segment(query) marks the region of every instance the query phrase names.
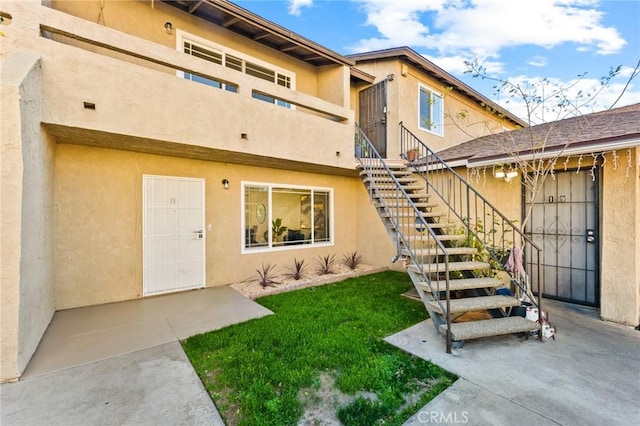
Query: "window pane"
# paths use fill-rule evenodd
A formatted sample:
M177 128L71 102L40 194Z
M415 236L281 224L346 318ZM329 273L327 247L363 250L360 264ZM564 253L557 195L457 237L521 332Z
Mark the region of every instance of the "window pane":
M246 74L266 80L271 82L275 82L275 73L274 71L258 65L247 61L246 64Z
M315 191L313 196L314 210L314 236L313 238L314 242L330 242L330 235L329 198L329 192Z
M443 122L442 124L443 110L443 98L437 94L431 93L432 110L431 108L432 114L432 130L440 135L442 132L442 128Z
M421 88L420 93L419 105L420 111L420 120L419 127L426 129L431 130L432 126L431 103L431 93L425 89Z
M277 84L284 87L289 88L291 88L291 78L288 76L282 74L278 74L277 77Z
M268 187L256 186L247 186L245 189L245 198L244 203L245 213L245 239L244 243L246 249L250 248L263 247L267 246L268 242L268 234L270 227L268 223L268 213L269 209L268 200Z
M195 56L217 64L222 64L222 54L205 48L201 46L195 45L189 42L184 42L184 52L193 56Z
M225 63L226 67L239 71L242 71L242 59L235 57L231 55L226 55L225 58Z
M222 84L218 81L213 80L209 79L185 72L184 74L184 78L189 80L208 85L209 86L217 88L221 88Z
M310 197L311 193L310 190L285 188L272 188L273 215L274 225L272 230L276 242L286 245L303 243L306 238L302 231L302 226L301 213L302 209L301 205L303 197Z
M270 96L259 93L254 91L253 93L252 91L252 97L266 102L273 103L271 104L275 103L275 98L274 98Z
M244 242L245 250L270 247L279 248L294 245L301 245L330 242L330 192L303 188L273 187L267 184L259 185L245 185L244 194L244 213L245 217Z

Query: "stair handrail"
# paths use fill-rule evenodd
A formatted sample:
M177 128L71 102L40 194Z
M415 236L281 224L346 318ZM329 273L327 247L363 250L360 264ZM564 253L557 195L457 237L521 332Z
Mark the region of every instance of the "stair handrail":
M395 191L396 206L395 210L385 202L384 197L378 198L385 212L389 215L389 219L395 227L397 253L400 253L400 240L409 252L414 264L418 270L422 281L427 283L431 289L431 293L442 311L446 313L447 330L446 335L446 352L451 353L452 340L450 306L449 256L445 247L428 224L421 212L415 204L374 146L360 127L356 123L355 142L355 157L366 173L369 181L368 187L370 199L374 200L374 194L378 194L381 190L376 183L370 167L374 165L379 169L383 168L393 184ZM435 274L445 273L445 305L439 295L441 291L439 283L437 289L433 288L429 274L434 273L431 269L425 272L423 263L417 261L418 256L411 243L411 239L401 231L404 227L415 230L414 241L420 238L420 246L424 248L424 241L425 231L427 231L427 248L432 241L436 248L436 252L433 256L436 262ZM401 198L407 203L415 218L411 224L401 222L400 203ZM438 269L441 262L437 261L440 257L444 257L444 270Z
M473 235L494 262L492 266L499 265L511 275L512 282L516 283L522 293L538 310L538 323L542 325L542 299L543 287L541 262L542 258L542 249L525 234L509 219L474 188L444 161L437 153L432 150L400 122L400 141L401 157L405 158L417 173L425 180L427 187L433 190L463 224L469 246ZM530 265L534 266L533 257L537 268L535 278L538 292L537 299L531 295L531 288L527 283L526 278L519 277L512 271L508 271L504 266L502 260L498 258L497 253L507 254L507 241L504 236L510 233L512 237L510 251L517 247L516 238L520 238L524 256L530 256ZM482 212L482 217L490 217L492 225L490 233L493 245L489 246L486 229L479 232L478 214ZM472 225L472 197L475 201L476 230ZM447 194L444 194L445 172L448 172L455 181L447 180ZM501 232L500 247L495 246L495 237L499 230ZM407 153L411 151L415 151L410 160ZM538 339L542 339L541 329L538 334ZM496 224L500 224L500 230L495 229ZM481 209L477 207L480 199Z

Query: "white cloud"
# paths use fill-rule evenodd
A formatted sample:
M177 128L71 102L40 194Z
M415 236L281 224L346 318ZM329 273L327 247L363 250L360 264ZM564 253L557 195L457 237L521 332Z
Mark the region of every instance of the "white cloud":
M535 45L549 48L564 43L575 43L578 49L594 50L601 54L610 54L620 51L626 43L616 29L602 25L603 13L597 9L597 2L586 0L539 0L533 1L489 0L353 0L361 4L367 16L367 25L375 26L381 36L360 41L353 47L353 51L366 51L405 45L435 49L442 55L452 55L470 51L476 56L494 56L503 48L526 45ZM427 16L433 25L427 26Z
M546 58L542 56L534 56L527 61L528 64L535 67L542 67L546 66L547 62Z
M587 78L587 77L564 81L559 79L525 76L520 76L508 79L510 83L519 87L529 96L538 95L547 99L544 103L533 101L528 105L521 94L510 96L506 94L495 101L514 114L526 120L530 117L533 124L566 118L578 114L585 114L599 111L613 107L618 107L636 103L640 103L640 91L637 84L637 78L627 85L634 69L625 68L606 85L602 86L600 77ZM568 100L570 104L562 108L557 108L558 100L555 96L557 93Z
M289 14L296 16L300 16L301 12L302 7L308 7L312 6L313 2L313 0L289 0Z
M469 69L466 63L475 59L470 55L464 55L442 56L435 57L427 54L423 54L424 57L446 71L447 73L460 75L464 73ZM476 58L486 70L488 74L494 75L503 73L505 63L486 58L480 59Z

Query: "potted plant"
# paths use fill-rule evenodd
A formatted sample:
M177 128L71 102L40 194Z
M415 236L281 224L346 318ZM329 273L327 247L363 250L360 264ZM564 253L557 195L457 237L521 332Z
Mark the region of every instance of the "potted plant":
M279 237L288 230L288 227L284 226L282 226L282 218L276 218L276 219L272 221L272 237L274 241L279 241Z
M411 162L415 161L417 157L419 150L418 152L418 148L412 148L408 150L407 150L406 154L405 154L408 161Z

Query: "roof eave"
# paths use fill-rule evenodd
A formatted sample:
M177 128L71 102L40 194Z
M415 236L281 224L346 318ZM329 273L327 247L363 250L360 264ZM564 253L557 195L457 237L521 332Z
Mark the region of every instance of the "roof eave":
M358 62L394 58L405 58L421 67L435 78L456 89L464 94L480 103L489 106L498 113L502 115L513 123L522 127L528 127L528 124L523 120L481 94L428 60L421 55L410 48L406 47L394 48L371 52L349 55L347 57Z
M611 151L640 147L640 134L636 134L627 136L602 140L584 142L572 144L565 149L561 146L551 148L542 153L532 153L529 151L524 151L518 154L519 161L541 160L546 160L561 156L567 156L582 155L600 152ZM514 161L514 155L507 155L501 154L494 156L485 156L476 160L472 158L468 158L468 167L481 167L510 162Z
M338 65L342 65L351 67L355 65L355 61L344 56L289 30L226 0L199 0L190 2L191 6L186 10L190 14L194 14L196 10L204 5L217 9L260 30L285 40L293 44L301 47L312 53ZM162 0L168 3L174 3L170 1Z

